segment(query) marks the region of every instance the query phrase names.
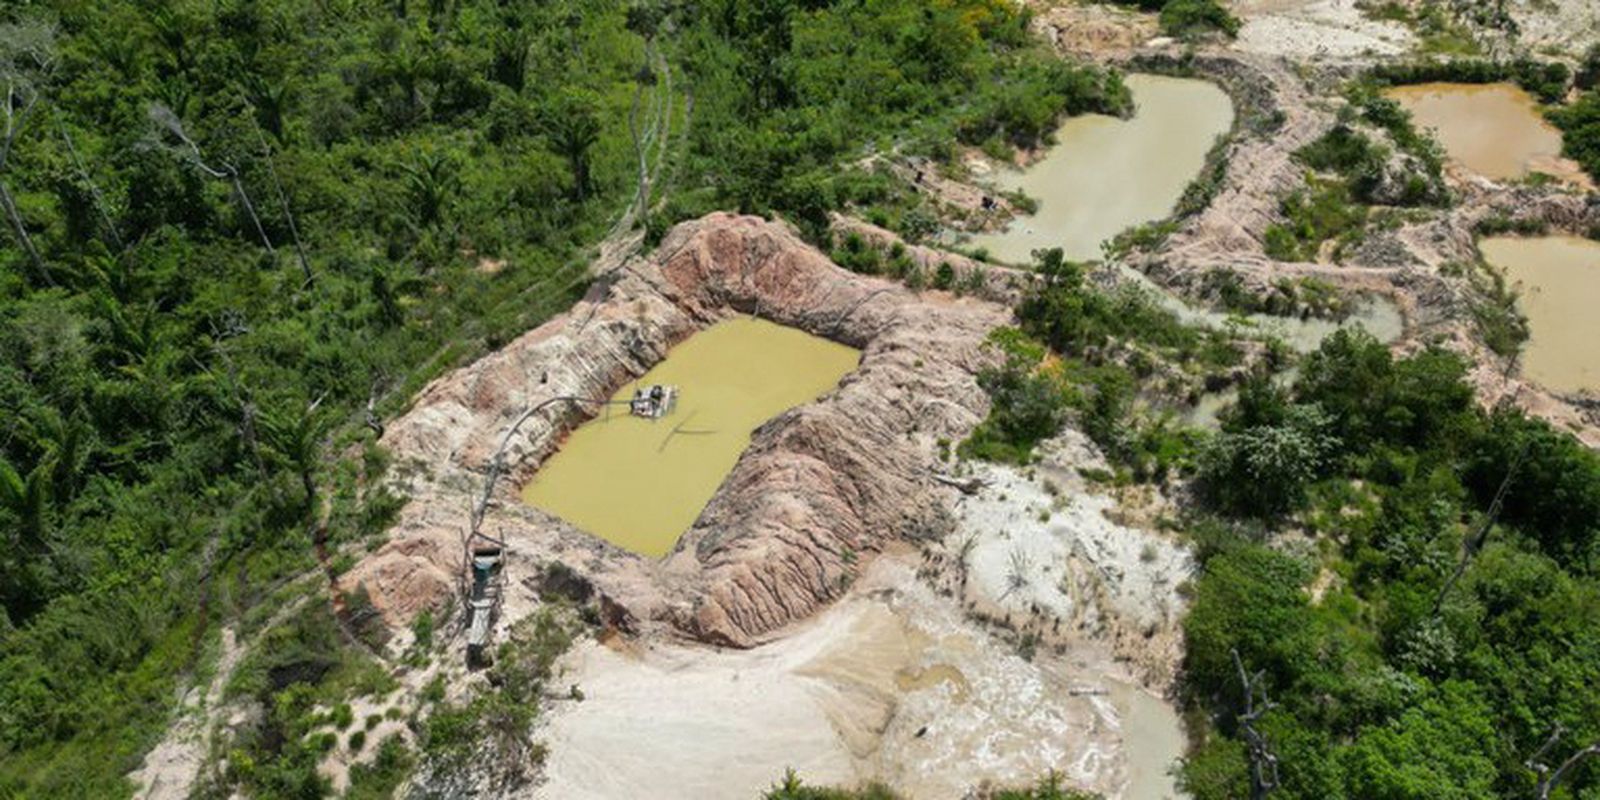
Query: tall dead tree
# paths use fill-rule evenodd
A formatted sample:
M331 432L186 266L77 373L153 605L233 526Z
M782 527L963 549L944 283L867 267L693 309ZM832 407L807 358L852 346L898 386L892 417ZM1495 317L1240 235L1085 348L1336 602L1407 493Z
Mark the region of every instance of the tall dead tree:
M4 179L15 142L40 101L42 88L56 66L55 27L41 20L33 19L0 25L0 87L5 95L0 112L3 117L3 127L0 131L0 203L19 245L43 283L54 286L54 282L28 231L8 184Z
M1478 528L1465 541L1462 553L1456 568L1442 586L1436 598L1431 614L1435 619L1441 614L1443 605L1456 584L1486 543L1493 526L1502 510L1505 500L1519 470L1526 458L1533 440L1532 436L1524 434L1490 505ZM1515 394L1501 403L1501 409L1509 408L1514 402Z
M304 277L304 284L308 287L314 284L314 275L304 246L299 233L297 223L274 165L271 151L259 126L254 127L262 152L262 156L274 189L281 213L284 215Z
M1559 742L1566 729L1557 722L1545 743L1525 762L1525 766L1536 774L1539 779L1535 791L1536 800L1548 800L1555 789L1568 774L1586 759L1600 755L1600 739L1576 751L1553 769L1545 763L1545 758Z
M652 65L655 61L654 42L662 21L663 10L650 0L643 0L627 9L626 22L628 29L643 38L643 61L635 76L635 89L629 119L629 126L635 150L638 173L635 201L634 222L647 224L650 181L648 158L649 137L644 129L645 124L642 117L644 91L656 85L657 80Z
M1263 685L1264 671L1259 671L1253 675L1246 672L1236 648L1230 652L1240 680L1244 698L1244 709L1237 719L1245 740L1250 767L1251 793L1252 800L1262 800L1279 786L1278 761L1265 737L1255 726L1260 717L1276 706L1270 700ZM1262 698L1260 704L1255 703L1257 694Z
M159 134L163 131L175 139L176 143L167 141L164 137L157 139L157 143L172 152L207 177L228 181L263 245L269 253L275 254L276 250L263 227L255 207L244 185L237 166L230 161L223 161L214 166L206 161L198 145L188 134L180 118L163 103L151 103L147 115Z
M106 233L119 252L127 249L108 210L108 205L99 187L87 170L66 124L56 115L56 127L72 161L75 173L87 188L97 214Z

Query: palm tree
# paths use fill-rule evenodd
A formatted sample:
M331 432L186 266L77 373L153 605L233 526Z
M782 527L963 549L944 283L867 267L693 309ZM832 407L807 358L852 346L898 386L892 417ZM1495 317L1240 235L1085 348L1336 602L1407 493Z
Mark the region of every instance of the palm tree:
M589 152L599 139L600 122L593 98L585 93L570 91L563 94L553 105L546 116L546 125L550 140L557 153L567 158L573 177L573 198L580 201L587 198L592 188L589 159Z

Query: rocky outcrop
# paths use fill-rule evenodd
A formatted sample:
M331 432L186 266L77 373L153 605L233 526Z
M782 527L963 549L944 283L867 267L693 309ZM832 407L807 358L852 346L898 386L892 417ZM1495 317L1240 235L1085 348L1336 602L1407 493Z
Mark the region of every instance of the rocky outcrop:
M654 256L609 273L575 308L484 358L435 381L419 394L410 410L390 425L382 443L395 456L390 481L409 497L390 541L350 572L347 585L363 584L385 619L400 627L423 609L450 602L461 571L469 506L509 428L525 410L551 397L605 397L664 357L673 345L706 326L739 314L757 315L862 349L861 366L818 402L790 410L763 425L702 515L663 561L629 554L517 500L516 490L560 445L563 435L587 416L580 403L556 403L533 415L507 443L503 461L508 478L496 486L481 530L507 541L510 551L506 614L515 619L535 602L522 583L551 561L560 561L586 578L613 613L645 625L666 625L706 641L744 647L836 598L870 557L894 540L942 534L950 525L933 476L935 440L961 438L986 414L987 399L973 377L993 357L982 344L989 330L1010 318L1003 306L939 292L914 293L903 286L841 270L779 223L720 213L674 228Z

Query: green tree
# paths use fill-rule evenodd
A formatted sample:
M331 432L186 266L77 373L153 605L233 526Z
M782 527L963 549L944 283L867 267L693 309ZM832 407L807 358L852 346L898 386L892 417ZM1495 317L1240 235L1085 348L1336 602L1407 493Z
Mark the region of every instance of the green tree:
M561 93L546 113L545 122L547 133L556 152L567 159L571 173L573 198L580 201L588 197L593 190L590 159L592 149L598 141L601 128L595 101L590 95L577 91Z

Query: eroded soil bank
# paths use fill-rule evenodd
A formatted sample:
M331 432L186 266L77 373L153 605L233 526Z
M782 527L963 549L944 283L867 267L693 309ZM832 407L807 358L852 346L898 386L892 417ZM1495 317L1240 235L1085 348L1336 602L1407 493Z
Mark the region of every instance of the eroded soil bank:
M652 258L633 262L606 277L571 311L424 389L411 410L390 425L382 443L394 454L396 487L409 497L390 541L346 576L348 586L364 585L375 607L397 628L423 610L451 604L461 570L467 515L501 440L524 409L555 396L606 397L662 359L670 347L702 328L739 315L754 315L861 349L861 365L818 401L791 410L762 425L698 520L663 561L645 559L618 549L516 499L516 487L536 470L583 417L572 404L557 404L528 419L502 455L509 479L496 485L481 529L510 545L509 582L515 588L546 563L559 560L586 575L604 597L611 624L629 629L663 626L706 641L745 646L837 598L876 552L892 541L938 536L953 524L937 496L935 440L962 438L986 412L988 400L973 376L992 357L982 345L988 331L1010 318L1007 309L980 300L916 293L895 284L843 271L782 226L758 218L718 214L674 228ZM506 613L512 620L532 606L531 593L521 588L506 599Z
M577 428L521 491L528 502L629 551L649 557L664 556L688 529L749 443L752 430L783 411L823 395L856 366L860 353L844 345L755 317L729 319L697 333L672 349L661 363L613 395L597 417ZM639 386L668 385L676 392L672 410L658 419L632 416L625 405Z

